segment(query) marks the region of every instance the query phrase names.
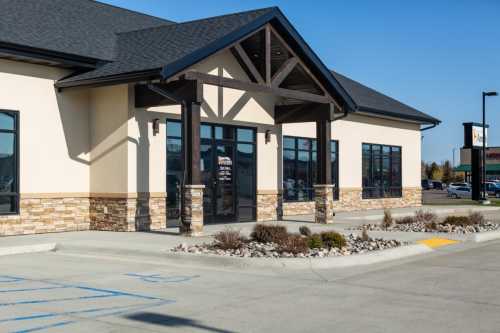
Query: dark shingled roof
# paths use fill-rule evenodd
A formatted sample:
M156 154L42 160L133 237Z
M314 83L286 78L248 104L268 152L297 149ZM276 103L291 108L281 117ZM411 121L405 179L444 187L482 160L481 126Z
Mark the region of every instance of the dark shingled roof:
M188 56L192 59L192 54L205 48L247 25L273 10L272 8L262 9L176 24L168 25L118 34L115 61L94 70L59 81L65 83L86 80L108 76L114 76L127 73L167 68Z
M103 60L113 60L116 37L116 33L165 25L170 25L174 22L90 0L0 0L0 42L4 42L64 53L78 56Z
M302 57L328 85L330 91L347 103L349 108L368 113L435 124L441 121L335 72L330 72L288 21L277 7L266 8L193 21L178 23L120 8L90 0L0 0L0 45L6 43L55 52L102 61L97 68L83 73L79 72L56 83L57 87L66 87L98 81L108 84L114 80L125 76L144 77L144 73L167 78L200 61L267 23L278 24L298 49Z
M413 108L394 99L377 91L332 70L332 73L337 80L352 98L358 107L358 111L381 115L433 124L437 124L441 121Z

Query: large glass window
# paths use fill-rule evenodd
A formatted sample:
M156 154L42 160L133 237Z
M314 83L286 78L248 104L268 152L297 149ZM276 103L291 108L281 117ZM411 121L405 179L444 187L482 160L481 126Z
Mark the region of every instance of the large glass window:
M310 201L314 199L314 190L313 186L316 182L317 148L317 143L315 139L285 136L283 140L283 195L284 201ZM334 200L338 199L338 141L331 141L332 181L334 188Z
M0 110L0 214L17 214L19 210L19 202L18 163L18 112L12 111Z
M374 198L395 197L402 197L401 155L401 147L365 143L362 146L362 179L363 191L362 195L364 199Z

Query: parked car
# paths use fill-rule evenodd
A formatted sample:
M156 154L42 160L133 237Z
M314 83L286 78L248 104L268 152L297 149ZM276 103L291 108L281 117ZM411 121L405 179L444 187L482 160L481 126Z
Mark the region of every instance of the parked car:
M433 187L435 189L442 190L444 189L443 184L441 181L432 181Z
M449 187L447 191L449 197L456 198L471 198L471 191L472 193L471 187Z
M421 186L423 190L428 190L433 188L433 183L432 181L427 179L423 179L421 182Z
M492 182L487 182L485 183L486 187L486 191L488 195L493 197L500 198L500 183Z
M455 183L451 183L447 186L450 188L466 187L470 187L470 184L463 182L453 182Z

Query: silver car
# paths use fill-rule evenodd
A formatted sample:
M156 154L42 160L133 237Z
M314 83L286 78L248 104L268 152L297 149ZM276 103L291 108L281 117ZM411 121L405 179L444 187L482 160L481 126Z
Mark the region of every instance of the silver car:
M447 191L448 191L448 196L454 198L471 198L471 187L449 187Z

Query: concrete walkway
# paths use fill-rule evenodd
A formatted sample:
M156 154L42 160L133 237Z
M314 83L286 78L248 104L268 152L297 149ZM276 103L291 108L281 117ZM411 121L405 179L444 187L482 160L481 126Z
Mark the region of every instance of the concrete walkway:
M240 230L243 235L249 236L256 222L241 223L206 225L204 231L205 236L193 238L179 235L177 228L169 228L165 231L153 232L135 232L131 233L123 232L88 231L58 233L18 236L0 237L0 248L17 247L21 246L56 243L59 249L76 249L80 250L91 249L95 252L99 250L123 254L152 256L157 255L164 256L166 251L181 243L192 244L211 242L215 233L228 228ZM335 218L335 223L331 225L319 225L312 222L312 216L304 216L290 217L283 221L265 222L274 223L286 226L290 232L298 232L299 226L306 225L314 232L333 230L347 234L352 233L358 235L359 231L346 230L353 226L365 223L378 223L383 215L383 210L373 210L369 211L338 213ZM433 237L433 234L425 233L395 232L380 232L372 231L369 236L373 237L412 242L419 240ZM434 212L439 215L454 214L467 214L470 210L471 206L432 206L424 208ZM500 207L474 207L474 211L482 211L488 218L500 219ZM414 214L415 208L391 209L394 217Z

